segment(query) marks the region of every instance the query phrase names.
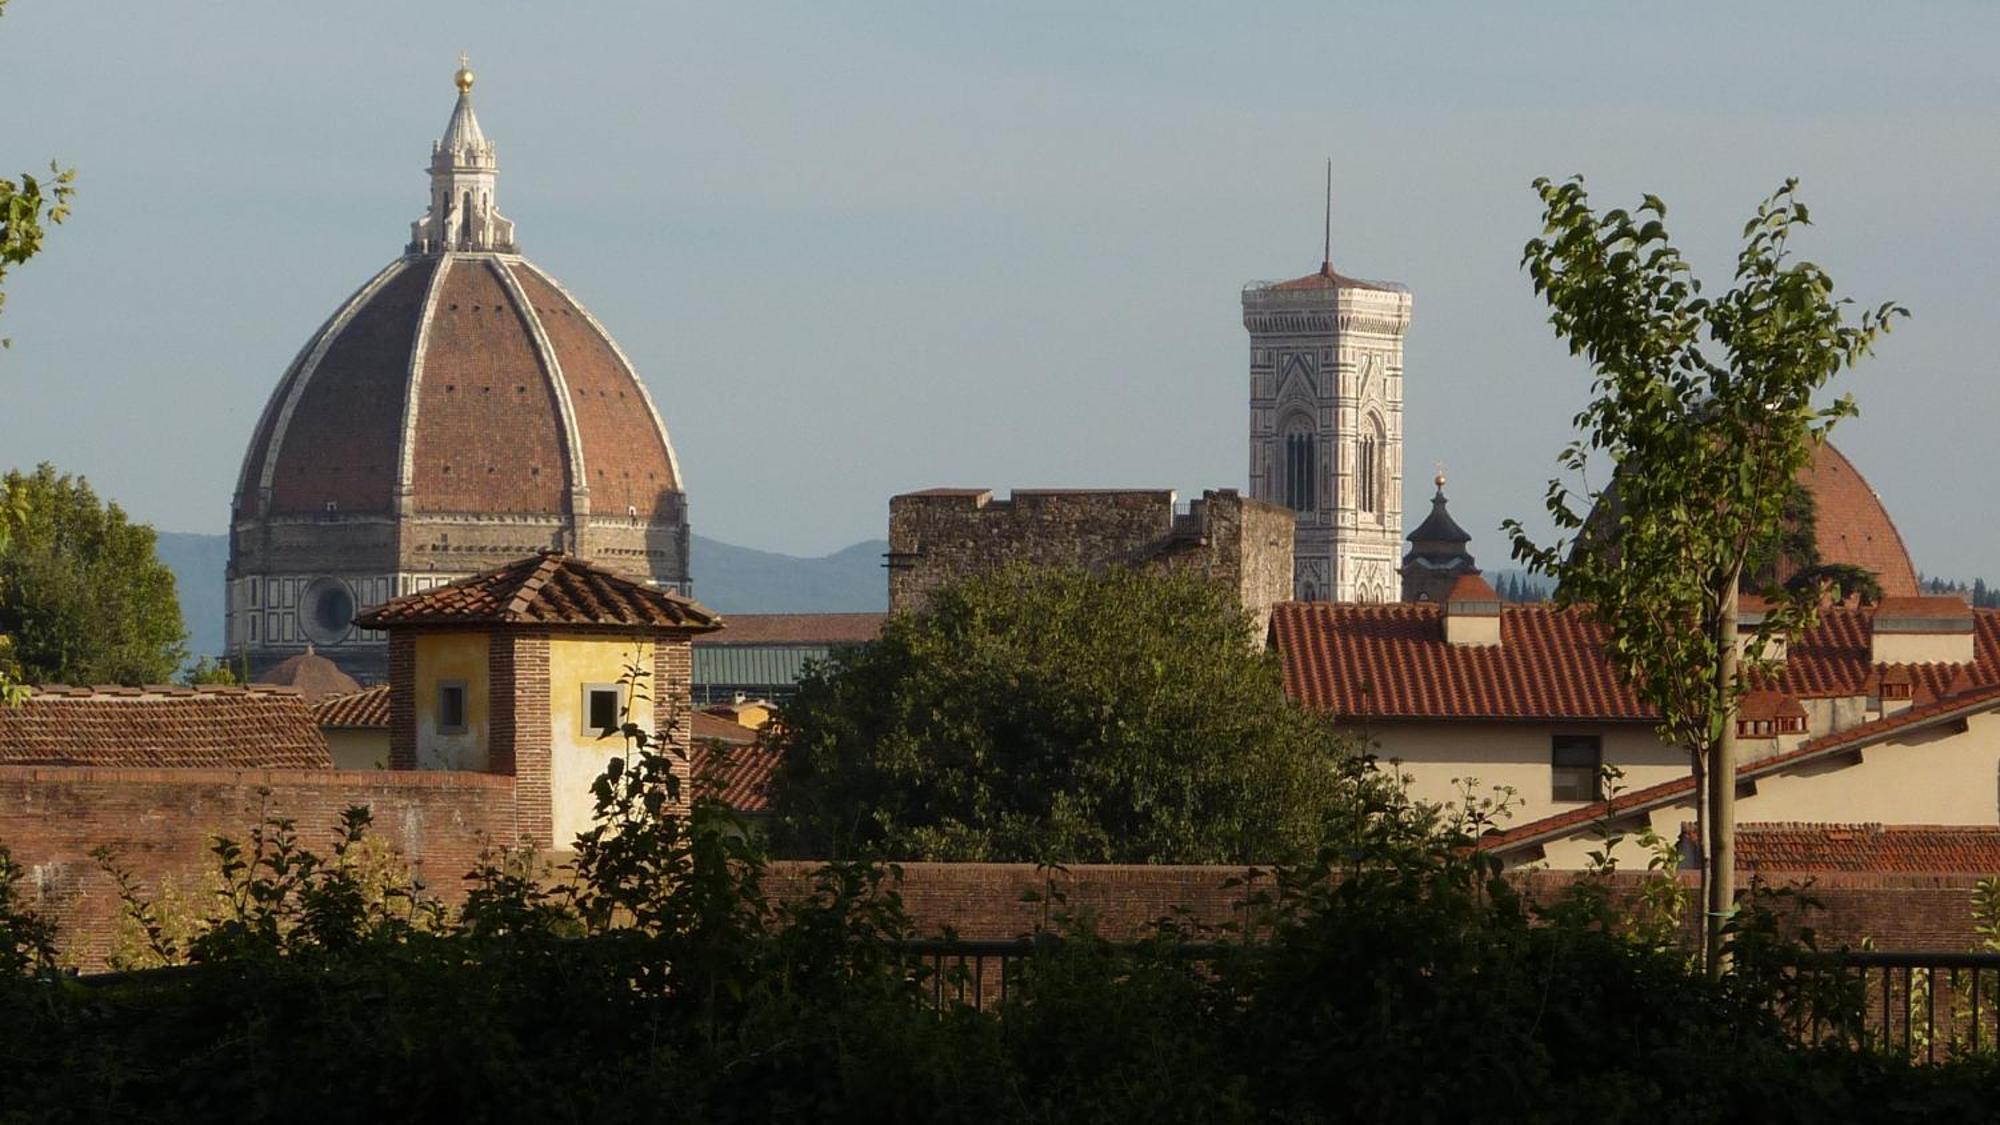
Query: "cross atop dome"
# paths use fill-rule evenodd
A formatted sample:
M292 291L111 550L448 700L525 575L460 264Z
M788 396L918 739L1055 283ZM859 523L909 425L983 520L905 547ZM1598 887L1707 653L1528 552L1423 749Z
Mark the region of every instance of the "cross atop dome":
M496 149L485 137L472 107L471 94L475 76L464 53L453 79L459 95L442 137L433 146L429 171L432 183L430 209L412 225L409 253L430 254L455 251L516 252L513 223L500 215L494 203L498 166Z

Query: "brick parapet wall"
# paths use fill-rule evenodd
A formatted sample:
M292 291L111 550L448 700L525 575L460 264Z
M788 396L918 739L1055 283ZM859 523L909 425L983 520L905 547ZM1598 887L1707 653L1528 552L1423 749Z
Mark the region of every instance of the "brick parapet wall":
M1817 876L1803 893L1821 904L1802 915L1785 914L1787 924L1812 926L1821 948L1858 947L1868 940L1882 950L1971 950L1979 941L1970 912L1971 896L1979 876L1843 873ZM1152 923L1183 908L1187 917L1212 925L1244 919L1238 904L1249 891L1224 882L1245 875L1245 868L1218 866L1077 866L1055 875L1057 888L1068 897L1063 909L1094 918L1101 933L1117 939L1144 935ZM967 939L1011 939L1035 931L1042 917L1041 905L1022 901L1023 893L1045 890L1044 874L1031 864L911 863L903 865L902 897L921 934L931 937L948 928ZM773 862L764 885L775 898L796 898L809 892L815 862ZM1572 872L1537 872L1514 876L1528 898L1546 902L1583 876ZM1617 875L1612 881L1615 894L1636 892L1640 875ZM1766 880L1778 887L1805 879ZM1681 880L1692 889L1696 878L1689 872Z
M409 860L429 892L454 904L465 894L462 876L473 868L484 847L517 842L513 779L497 775L436 771L97 769L55 767L0 767L0 839L26 871L29 903L57 921L64 956L82 967L96 968L112 950L121 924L115 884L90 856L93 849L107 845L148 894L156 893L164 877L185 889L198 887L214 868L208 848L215 834L244 838L266 815L292 818L303 841L321 852L329 846L342 810L364 804L373 814L373 832Z

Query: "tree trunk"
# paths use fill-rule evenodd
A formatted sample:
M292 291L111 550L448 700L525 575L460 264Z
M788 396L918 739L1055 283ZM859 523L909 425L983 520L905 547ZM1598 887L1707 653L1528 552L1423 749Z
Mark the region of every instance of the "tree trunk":
M1734 859L1737 732L1735 695L1738 672L1738 596L1740 571L1730 574L1722 600L1718 632L1717 690L1722 722L1714 742L1708 770L1708 852L1704 855L1705 881L1705 912L1708 966L1713 976L1727 974L1731 963L1722 932L1734 904Z
M1700 747L1690 749L1691 766L1695 795L1695 870L1699 879L1695 901L1699 906L1701 923L1695 927L1696 954L1700 964L1707 967L1709 945L1706 912L1708 877L1706 858L1712 850L1708 831L1710 820L1707 809L1708 794L1706 760Z

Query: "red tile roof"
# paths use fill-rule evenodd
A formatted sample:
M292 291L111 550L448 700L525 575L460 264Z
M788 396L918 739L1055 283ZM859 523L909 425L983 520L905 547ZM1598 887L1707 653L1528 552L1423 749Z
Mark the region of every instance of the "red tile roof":
M1619 681L1602 650L1603 630L1578 612L1545 605L1505 606L1501 616L1500 646L1456 646L1446 643L1438 606L1418 603L1376 604L1284 603L1274 607L1269 633L1281 658L1286 692L1300 704L1348 718L1428 719L1650 721L1653 712ZM1870 679L1893 667L1873 663L1868 609L1824 609L1816 627L1790 643L1778 680L1768 686L1798 699L1866 694ZM1906 666L1922 698L1939 699L2000 680L2000 611L1974 610L1975 659L1972 665L1924 664Z
M1462 574L1454 580L1447 593L1446 602L1458 601L1495 602L1500 601L1498 593L1484 577L1477 573Z
M308 645L306 651L283 660L255 679L256 683L296 687L310 704L330 696L346 695L361 691L361 685L330 660L318 654Z
M1756 690L1745 693L1738 710L1738 721L1771 721L1783 718L1788 718L1804 720L1808 717L1805 708L1796 699L1781 692L1766 690Z
M41 687L17 706L0 706L0 765L166 768L332 768L329 750L311 712L296 689L273 686L237 686L102 688Z
M1389 285L1345 276L1334 271L1329 263L1323 263L1321 268L1314 273L1297 278L1267 284L1259 287L1268 290L1286 291L1349 288L1383 291L1393 289Z
M739 812L755 815L767 812L769 807L768 782L779 758L776 751L765 745L732 746L724 749L713 743L698 743L692 757L691 766L697 781L707 776L713 781L715 794L727 805Z
M385 684L344 695L325 698L311 705L318 725L324 728L349 729L387 729L389 722L389 702L390 686Z
M699 637L695 643L702 646L743 645L789 645L808 646L867 643L877 639L887 614L881 613L821 613L817 614L730 614L721 630Z
M690 737L697 742L715 742L733 746L750 744L757 740L758 731L706 710L693 712L690 727Z
M1968 623L1973 615L1971 606L1963 598L1948 596L1885 596L1876 604L1877 617L1885 621L1923 623L1926 630L1935 630L1941 627L1939 623Z
M686 633L705 632L721 627L720 616L683 595L645 586L562 552L545 552L442 586L397 598L359 616L355 622L365 628L384 629L414 625L538 625L667 629Z
M1801 874L1837 872L1916 874L2000 874L2000 827L1978 826L1788 823L1739 824L1735 840L1736 863L1740 872L1764 874Z
M1899 713L1808 741L1793 750L1739 764L1737 772L1739 782L1783 771L1809 760L1853 752L1905 732L1940 723L1955 722L1968 715L2000 708L2000 684L1990 684L1956 697L1913 706ZM1583 826L1612 817L1621 817L1666 805L1690 796L1695 788L1691 775L1619 795L1608 801L1598 801L1484 837L1479 847L1490 850L1504 850L1567 836Z

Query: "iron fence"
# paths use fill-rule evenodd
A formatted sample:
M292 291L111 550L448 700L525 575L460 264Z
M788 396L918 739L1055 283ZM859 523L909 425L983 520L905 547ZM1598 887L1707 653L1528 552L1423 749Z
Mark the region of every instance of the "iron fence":
M1790 971L1792 988L1784 1003L1795 1035L1809 1043L1832 1042L1901 1056L1915 1062L1933 1063L2000 1049L2000 953L1851 950L1801 958Z

